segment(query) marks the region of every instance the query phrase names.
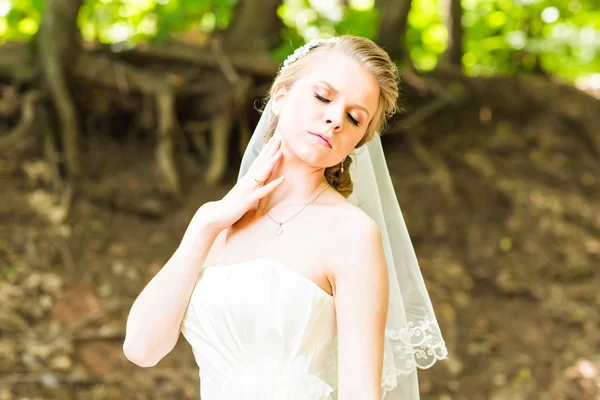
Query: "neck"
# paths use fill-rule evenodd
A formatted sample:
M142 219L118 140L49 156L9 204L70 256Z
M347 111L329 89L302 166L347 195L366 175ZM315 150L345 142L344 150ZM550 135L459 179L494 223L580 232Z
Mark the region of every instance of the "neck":
M268 181L274 180L283 175L285 176L284 182L275 190L260 200L259 204L264 210L269 211L277 208L291 206L295 207L299 206L303 206L312 201L321 191L326 190L327 184L323 168L315 168L292 156L288 156L285 151L279 162L275 167Z

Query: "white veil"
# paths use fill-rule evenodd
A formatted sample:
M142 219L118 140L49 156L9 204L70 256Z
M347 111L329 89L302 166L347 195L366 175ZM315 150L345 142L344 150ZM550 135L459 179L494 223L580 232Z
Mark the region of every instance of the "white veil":
M417 376L417 368L428 368L438 360L447 358L447 351L418 263L396 196L390 176L379 136L375 135L373 139L350 155L353 159L350 168L354 191L346 200L359 207L376 221L381 231L389 275L389 303L385 334L384 361L382 379L382 398L388 400L412 400L419 399ZM264 138L272 115L270 100L266 106L243 156L238 179L245 174L265 144ZM337 340L327 364L327 369L322 377L328 384L337 390Z

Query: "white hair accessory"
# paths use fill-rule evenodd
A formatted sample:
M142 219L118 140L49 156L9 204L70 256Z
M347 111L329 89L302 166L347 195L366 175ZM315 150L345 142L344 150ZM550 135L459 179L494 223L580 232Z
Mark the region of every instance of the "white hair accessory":
M281 71L284 71L289 65L307 54L311 49L320 45L324 43L335 43L339 40L338 36L326 39L315 39L310 41L304 45L298 48L289 56L286 59L283 63L283 66L281 67Z

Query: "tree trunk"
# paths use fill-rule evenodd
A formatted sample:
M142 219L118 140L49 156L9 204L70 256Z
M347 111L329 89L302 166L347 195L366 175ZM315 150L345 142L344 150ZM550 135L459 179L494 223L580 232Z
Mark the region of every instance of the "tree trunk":
M40 31L36 38L37 47L43 77L44 85L48 90L51 100L58 115L66 172L71 180L76 180L81 177L80 140L78 113L69 90L67 62L71 65L78 58L80 51L80 37L77 22L77 16L82 0L48 0L46 10L43 17Z
M463 37L462 16L463 14L460 0L446 0L446 25L448 33L448 44L446 49L440 58L439 66L453 68L462 69L463 44L462 46Z
M232 22L225 34L225 40L224 45L226 49L234 50L239 49L248 52L262 53L272 48L280 42L280 35L282 23L277 14L277 10L282 0L244 0L237 3L233 11Z
M219 42L213 43L213 51L224 74L233 87L233 91L231 95L232 101L221 109L213 119L211 126L212 145L210 163L206 175L206 180L210 183L216 183L222 179L229 163L229 150L232 145L232 131L236 125L236 121L241 134L239 143L241 148L249 141L250 131L244 112L240 112L248 103L252 80L248 74L242 76L242 71L236 70L230 57L225 56L238 51L250 54L254 54L259 58L280 42L280 35L282 24L277 14L277 10L282 0L245 0L237 3L233 11L232 23L224 34L223 50Z
M376 0L375 5L379 12L380 16L380 23L377 36L377 43L386 50L393 60L402 60L406 57L404 39L406 31L408 14L411 7L411 0Z
M542 67L539 55L530 51L525 48L518 52L515 58L515 61L518 66L519 72L532 73L541 76L547 76L547 74ZM539 21L529 15L522 21L522 27L528 39L540 40L543 37L542 28Z

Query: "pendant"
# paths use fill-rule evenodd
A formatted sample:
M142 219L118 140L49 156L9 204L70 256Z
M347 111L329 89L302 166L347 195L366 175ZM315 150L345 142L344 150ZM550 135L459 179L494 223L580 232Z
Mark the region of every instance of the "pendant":
M276 232L277 235L281 235L283 233L282 224L281 222L279 225L279 227Z

